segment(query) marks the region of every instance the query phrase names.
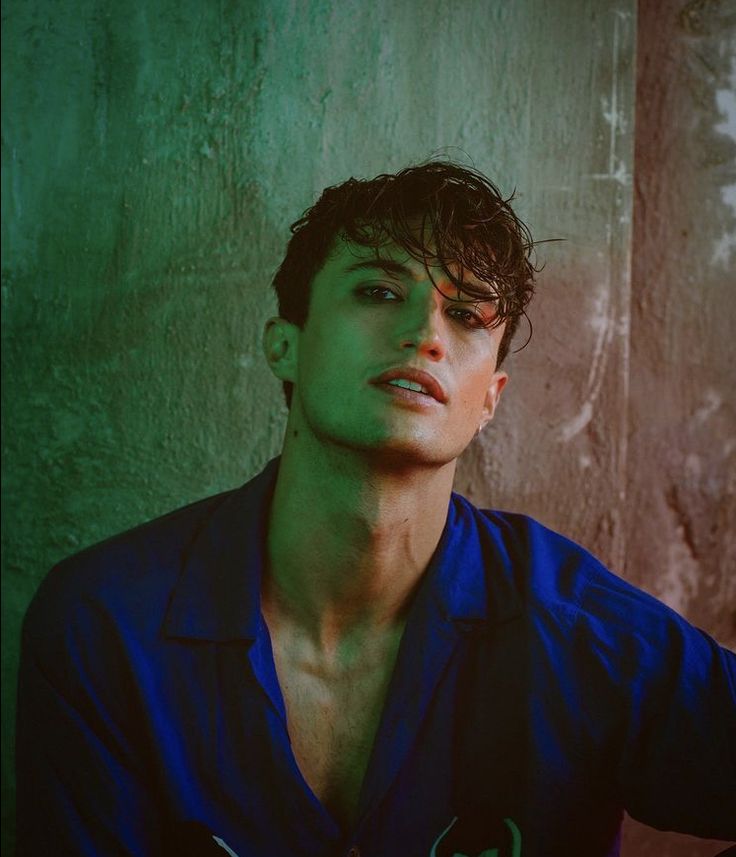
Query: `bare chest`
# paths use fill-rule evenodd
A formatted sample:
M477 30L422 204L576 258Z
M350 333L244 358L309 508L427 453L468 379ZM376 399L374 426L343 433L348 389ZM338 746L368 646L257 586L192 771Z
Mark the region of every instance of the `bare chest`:
M354 665L344 673L331 674L307 669L297 664L275 645L274 658L286 709L288 731L294 756L304 779L316 796L339 823L346 827L354 820L361 789L381 717L397 651L391 648L382 661Z

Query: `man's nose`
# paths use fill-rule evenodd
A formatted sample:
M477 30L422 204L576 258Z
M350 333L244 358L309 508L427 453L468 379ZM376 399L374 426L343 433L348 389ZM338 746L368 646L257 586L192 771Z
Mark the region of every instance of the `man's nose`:
M420 295L417 288L415 301L407 301L407 317L404 322L400 336L400 342L402 350L415 350L418 356L424 357L432 361L438 361L444 358L446 351L446 347L442 298L434 288L430 286L428 292Z

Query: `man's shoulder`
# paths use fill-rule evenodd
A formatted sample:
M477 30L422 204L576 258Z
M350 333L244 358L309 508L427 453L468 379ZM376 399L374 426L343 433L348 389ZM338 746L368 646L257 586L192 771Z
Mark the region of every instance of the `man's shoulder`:
M242 489L233 489L188 504L90 546L58 562L44 577L33 598L26 617L26 624L31 625L37 634L60 624L68 625L74 618L81 622L81 616L127 614L159 621L191 548L218 510Z
M587 549L570 538L552 529L529 515L496 509L477 508L468 503L474 515L481 539L487 539L494 546L497 559L513 573L515 582L521 591L528 597L574 604L581 601L589 584L595 580L601 580L610 585L626 584L612 573Z
M622 686L663 679L677 669L702 677L715 660L721 659L735 682L736 658L666 604L609 570L585 548L529 517L520 514L478 509L475 513L481 536L494 542L496 554L520 596L530 632L545 646L552 646L558 670L586 668L595 671L601 668ZM492 576L498 570L492 565L484 571Z
M519 513L476 508L476 518L480 527L495 544L496 550L527 606L532 611L550 612L568 621L610 632L617 628L629 633L637 629L681 623L683 618L662 602L609 569L586 548L529 516Z

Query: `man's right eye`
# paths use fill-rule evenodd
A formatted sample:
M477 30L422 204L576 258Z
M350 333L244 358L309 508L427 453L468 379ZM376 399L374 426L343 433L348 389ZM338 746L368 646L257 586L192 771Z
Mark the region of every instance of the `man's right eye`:
M394 289L384 285L371 285L358 288L358 294L363 297L375 302L380 302L398 300L399 296Z

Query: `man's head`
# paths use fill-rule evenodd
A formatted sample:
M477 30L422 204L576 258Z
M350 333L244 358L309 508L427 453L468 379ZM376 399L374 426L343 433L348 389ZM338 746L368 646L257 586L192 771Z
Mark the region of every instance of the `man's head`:
M533 295L535 269L530 259L533 245L529 231L491 181L477 171L445 161L431 161L391 174L382 174L371 180L351 179L326 189L315 204L291 225L292 237L272 284L278 296L279 316L301 328L308 318L312 281L340 240L378 250L392 242L417 260L433 259L449 273L448 266L473 275L487 286L477 294L464 293L470 299L488 299L489 291L497 302L496 325L506 322L498 354L498 367L503 363L520 320ZM291 383L283 383L288 405L291 400Z
M533 267L529 259L532 240L507 203L489 181L476 172L449 163L433 162L367 181L350 181L326 190L316 204L292 226L293 236L274 282L279 299L280 316L268 321L264 339L265 354L272 370L284 385L290 409L290 439L312 437L318 443L376 452L394 462L440 464L455 460L476 432L491 418L507 376L498 367L533 291Z

